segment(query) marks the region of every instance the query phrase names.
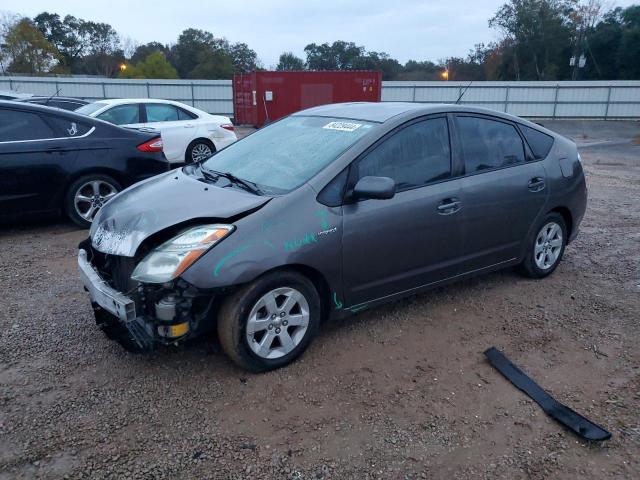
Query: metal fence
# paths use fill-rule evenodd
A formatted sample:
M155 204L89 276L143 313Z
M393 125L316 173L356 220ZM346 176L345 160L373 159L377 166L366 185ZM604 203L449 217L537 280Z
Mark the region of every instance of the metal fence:
M163 98L182 102L211 113L233 115L232 85L230 80L133 80L97 78L0 77L0 90L12 90L22 93L31 93L37 95L56 95L75 97L93 101L108 98Z
M640 119L640 81L519 82L463 82L424 81L410 82L384 81L382 91L382 101L399 101L429 103L453 103L464 92L460 104L477 105L531 118ZM232 84L230 80L129 80L96 78L24 77L0 77L0 90L11 90L39 95L52 95L56 94L94 100L109 98L164 98L183 102L209 112L233 116L233 99Z
M477 105L529 118L580 118L603 119L640 119L640 81L606 81L522 82L415 82L402 82L389 81L383 82L382 101L400 101L430 103L453 103L462 95L461 104Z

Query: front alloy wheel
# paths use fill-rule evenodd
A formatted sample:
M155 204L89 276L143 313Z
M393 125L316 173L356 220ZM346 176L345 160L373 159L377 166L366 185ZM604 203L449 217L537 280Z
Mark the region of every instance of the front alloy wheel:
M246 328L246 339L249 346L254 353L261 358L272 359L279 358L290 353L300 344L306 333L309 322L309 304L299 291L289 287L275 289L264 295L254 306L248 317Z
M218 317L218 337L225 352L235 363L248 370L255 372L265 371L281 367L295 360L307 347L318 329L320 323L321 307L320 297L313 283L303 275L292 271L278 271L260 277L228 297L221 307Z

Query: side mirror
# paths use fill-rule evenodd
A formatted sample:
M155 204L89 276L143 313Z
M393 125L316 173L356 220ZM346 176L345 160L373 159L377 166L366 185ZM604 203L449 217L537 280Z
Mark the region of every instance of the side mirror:
M394 180L388 177L365 176L358 181L355 186L353 192L353 197L357 199L389 199L395 196L396 186Z

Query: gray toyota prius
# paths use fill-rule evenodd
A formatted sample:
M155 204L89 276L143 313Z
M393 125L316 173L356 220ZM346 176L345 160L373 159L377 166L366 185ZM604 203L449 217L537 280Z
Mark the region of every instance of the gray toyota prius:
M565 246L575 238L586 207L587 188L576 144L538 125L508 114L468 106L389 103L348 103L310 108L273 123L204 160L141 182L118 194L97 213L88 238L79 245L79 270L93 307L96 321L105 334L132 351L148 351L161 344L176 344L216 329L222 347L233 361L251 371L269 370L289 363L305 350L325 319L347 317L356 312L463 278L516 265L524 275L539 279L552 273L561 260Z

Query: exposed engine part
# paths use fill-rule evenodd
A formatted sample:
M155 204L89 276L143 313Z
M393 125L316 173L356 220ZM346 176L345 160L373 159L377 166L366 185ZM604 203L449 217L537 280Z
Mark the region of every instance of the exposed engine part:
M159 300L155 305L155 315L158 320L165 321L173 321L176 316L176 308L178 301L178 296L174 294L168 294Z

